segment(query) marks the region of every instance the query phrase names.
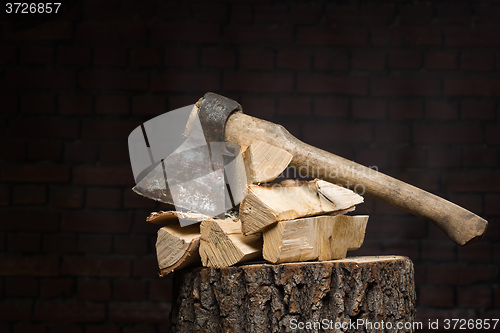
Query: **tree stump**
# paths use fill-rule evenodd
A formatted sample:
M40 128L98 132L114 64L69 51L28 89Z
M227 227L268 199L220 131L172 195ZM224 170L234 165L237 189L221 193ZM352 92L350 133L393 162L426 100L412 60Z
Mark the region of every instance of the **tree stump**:
M315 262L302 262L278 264L248 264L218 269L196 267L174 272L174 298L171 314L172 332L287 332L296 331L319 332L325 331L340 332L412 332L410 325L415 320L415 295L413 263L407 257L395 256L382 256L378 257L357 257L338 260Z

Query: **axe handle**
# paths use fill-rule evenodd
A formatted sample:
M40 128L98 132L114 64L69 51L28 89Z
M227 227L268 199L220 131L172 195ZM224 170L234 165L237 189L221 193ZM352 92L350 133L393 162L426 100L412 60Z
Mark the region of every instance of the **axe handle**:
M333 154L311 146L299 140L289 133L283 126L236 112L228 118L225 129L225 140L244 146L248 146L257 139L286 150L294 156L290 164L303 172L307 170L307 175L345 186L349 184L351 189L358 184L362 185L367 195L404 210L415 215L428 219L441 229L456 243L462 246L472 243L481 239L487 227L487 221L467 210L442 198L411 185L379 172Z

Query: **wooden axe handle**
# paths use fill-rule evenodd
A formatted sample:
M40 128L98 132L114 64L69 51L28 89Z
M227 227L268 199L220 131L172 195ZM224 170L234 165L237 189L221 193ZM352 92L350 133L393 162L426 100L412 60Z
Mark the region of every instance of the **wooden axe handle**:
M293 155L291 165L311 177L315 177L345 186L350 184L351 188L358 184L363 186L366 194L372 197L431 221L448 235L453 241L462 246L472 243L481 239L487 227L487 221L467 210L442 198L379 172L333 154L311 146L299 140L289 133L283 126L246 115L237 111L228 118L225 129L225 140L244 146L248 146L256 140L263 141L286 150Z

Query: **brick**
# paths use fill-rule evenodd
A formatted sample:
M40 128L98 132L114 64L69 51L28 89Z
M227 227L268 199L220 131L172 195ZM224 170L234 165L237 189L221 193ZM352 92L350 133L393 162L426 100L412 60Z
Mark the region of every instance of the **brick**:
M155 279L150 281L149 299L155 301L172 301L173 283L171 278L165 278L161 279Z
M120 208L121 200L121 192L119 189L109 188L87 188L86 195L86 206L89 208L99 208L116 209Z
M416 148L400 148L393 151L391 155L391 166L397 168L424 168L426 164L426 153L424 149Z
M128 57L126 49L122 47L98 47L94 48L93 57L93 61L94 65L103 66L122 67L127 65L128 61Z
M54 49L51 47L35 45L27 45L20 48L20 63L37 64L52 64L54 61Z
M130 51L130 63L132 66L147 67L152 67L159 66L163 65L163 57L161 53L158 48L151 47L147 48L135 48Z
M43 182L41 183L52 182L57 183L69 181L69 171L67 166L51 163L49 164L5 164L1 165L1 172L0 176L2 181L9 182Z
M478 23L485 26L496 25L497 21L498 15L500 15L500 11L497 5L493 3L477 3L474 8Z
M18 95L15 94L11 92L10 92L6 94L0 94L0 102L2 106L2 109L0 109L0 114L3 113L13 113L17 111L18 109Z
M238 45L243 44L255 44L270 43L289 44L293 42L294 30L292 26L284 25L241 25L237 23L235 24L227 25L223 28L222 41L230 44L234 44Z
M242 48L239 53L239 67L243 69L257 69L268 70L274 68L274 51L270 49L266 48Z
M487 144L500 144L500 135L497 134L500 133L500 125L498 124L488 124L486 127L486 140L485 140Z
M42 278L40 284L40 297L44 299L54 299L67 298L74 294L73 288L74 284L74 280L69 278Z
M26 114L55 114L55 107L54 96L45 94L40 95L28 94L22 94L20 101L20 105L21 113Z
M39 234L31 233L15 233L8 235L8 243L7 241L8 247L7 246L8 252L15 253L36 253L40 252L41 238Z
M383 26L387 25L395 19L396 12L394 4L362 4L361 9L362 15L362 19L363 23L367 26Z
M281 115L306 116L311 114L311 99L308 97L286 97L280 99L278 103L277 114Z
M445 262L454 261L456 258L455 250L456 246L451 242L447 241L425 240L422 244L422 259L428 261L434 261Z
M12 200L14 204L26 205L35 204L41 204L45 203L46 199L46 187L39 185L15 185L13 188L13 195Z
M441 94L441 83L439 79L421 77L407 78L376 77L375 77L370 80L371 95L376 96L409 96L413 97L420 96L436 96Z
M38 279L33 277L9 277L4 279L5 291L5 295L12 297L36 297L38 294L39 285L38 284Z
M144 23L138 21L116 22L97 22L85 21L76 24L76 39L80 42L89 42L93 43L104 42L118 42L122 41L131 42L138 42L146 39L147 33L146 27Z
M326 21L334 24L341 25L345 25L352 24L357 25L360 23L360 19L359 6L354 5L347 5L336 4L332 5L326 5Z
M92 277L126 277L130 276L131 265L130 264L130 260L125 258L120 258L100 257L66 256L63 260L61 267L61 275Z
M62 218L61 230L82 233L96 232L103 233L124 233L129 231L131 222L131 215L124 213L100 213L77 211L79 212L64 212Z
M69 162L73 162L80 163L80 162L89 163L95 162L98 156L99 152L99 146L96 142L80 141L74 142L66 142L64 151L65 153L64 160Z
M297 27L297 41L299 44L310 45L330 45L338 47L363 46L368 44L368 34L365 29L356 27L339 27L331 28L333 27L315 25L310 27Z
M452 193L446 198L450 201L457 204L462 207L478 214L483 214L483 200L481 194L461 193Z
M354 123L340 122L341 121L333 123L310 123L304 124L303 130L304 136L304 140L313 144L325 142L336 142L340 143L349 142L370 142L373 138L371 126L369 124L359 123ZM325 133L329 133L329 135L325 135Z
M407 124L393 123L388 122L386 123L378 124L375 128L375 137L377 142L399 142L397 143L408 141L410 137L410 128Z
M409 218L402 215L400 216L386 216L384 219L384 223L376 226L373 223L372 226L367 226L367 234L369 234L373 237L379 237L377 238L386 237L390 234L392 238L412 239L423 238L426 234L426 224L424 220L415 218L416 217L410 216Z
M398 253L398 255L408 256L411 260L419 260L419 242L415 241L401 240L391 240L389 241L383 241L382 246L385 254L390 255L393 253Z
M65 69L28 68L18 68L10 68L6 70L5 82L10 88L17 89L30 89L55 90L71 90L76 88L76 76L74 71ZM49 80L46 78L52 78Z
M494 215L500 215L500 195L491 194L487 194L485 198L485 214Z
M220 38L220 25L216 24L197 24L195 25L190 22L173 21L171 22L157 22L151 25L150 30L150 40L154 42L166 42L173 43L171 42L190 43L218 43Z
M423 114L423 104L421 99L407 99L403 100L390 101L389 105L389 110L390 118L395 120L399 120L416 119L421 118Z
M13 327L12 333L46 333L47 329L46 325L40 324L16 323ZM3 331L1 332L7 332L7 330Z
M133 175L129 167L109 167L101 166L103 167L93 166L75 166L73 169L73 183L77 185L83 185L122 186L134 186L134 180Z
M59 46L57 50L56 63L62 65L86 66L90 65L91 59L91 50L89 47L77 46Z
M480 263L478 262L487 263L492 262L493 254L493 246L490 244L482 242L484 243L476 243L471 245L467 247L459 248L458 251L458 255L461 262L475 262Z
M82 137L85 139L103 140L118 139L123 139L127 138L131 131L136 128L140 124L136 121L132 121L122 120L118 121L114 120L96 120L86 120L83 122L82 133Z
M178 67L185 67L196 68L199 62L199 53L200 53L198 49L193 47L178 47L168 46L165 50L165 55L164 59L167 66Z
M58 323L53 323L49 325L49 333L83 333L83 328L80 326L76 324Z
M453 25L470 26L472 19L472 12L470 7L468 4L452 3L445 4L438 4L436 7L437 15L436 19L439 24L444 25Z
M169 319L167 314L170 312L170 304L162 303L140 302L111 302L109 305L109 317L112 322L119 323L167 323Z
M219 73L213 72L190 72L178 71L180 72L160 73L153 73L151 76L151 91L166 91L183 92L187 90L194 91L199 91L204 93L207 91L217 91L219 88L220 77Z
M426 118L434 119L449 120L454 120L458 119L459 110L457 104L453 102L445 101L431 100L426 102Z
M492 306L492 293L491 288L487 287L464 287L462 288L458 288L457 295L457 302L459 306L479 308L487 308Z
M299 4L295 3L290 10L290 19L292 23L297 25L306 24L313 24L317 22L322 15L322 9L319 5L312 3L303 4Z
M11 192L10 188L6 185L2 185L4 184L0 185L0 207L3 206L9 206L11 202Z
M2 158L4 162L9 160L14 161L24 161L26 157L26 153L27 149L26 144L26 139L21 139L5 138L0 141L0 148L2 152Z
M459 79L445 79L444 84L444 93L448 95L459 96L500 96L500 80L496 79L468 78L461 78Z
M254 19L256 23L271 24L276 22L276 18L288 16L288 10L286 5L276 5L268 3L264 5L256 5L254 9Z
M415 143L428 143L432 144L447 143L451 143L455 144L462 143L482 143L482 132L481 127L475 124L452 123L436 124L429 124L415 124L413 128L413 135Z
M432 146L427 149L427 164L429 167L446 168L450 168L457 167L461 166L461 151L456 149L446 147Z
M133 90L148 90L148 76L145 72L140 72L108 70L84 70L79 73L78 81L82 88L86 90L97 89Z
M445 51L428 51L425 56L424 66L426 69L437 70L449 70L456 69L458 63L457 56L457 52Z
M41 162L43 161L52 162L61 162L62 152L62 146L61 142L54 140L39 140L37 141L31 141L28 147L28 158L34 160Z
M494 66L494 58L492 53L476 52L470 52L466 53L463 53L461 57L460 68L461 70L470 71L489 71L493 70Z
M92 114L93 109L92 100L92 96L88 95L64 95L59 97L59 114L66 115L87 115Z
M500 174L493 171L482 171L472 170L468 172L460 172L450 173L446 175L447 182L447 186L452 190L458 192L491 192L495 190L491 186L491 184L495 184L500 181Z
M250 96L248 97L243 97L240 102L243 108L245 113L250 115L256 117L268 120L271 120L275 114L276 107L276 103L275 99L267 97L263 97L259 96L255 97Z
M360 150L356 151L356 155L355 160L356 162L366 166L375 166L380 169L381 168L385 168L389 166L389 152L385 149L377 149L371 148L369 149Z
M298 75L297 87L298 91L308 93L326 93L352 95L365 95L367 92L367 83L366 78L354 76L336 76L324 74L315 74L306 73Z
M133 272L132 277L139 277L150 278L158 276L158 266L157 259L152 256L147 257L140 257L133 260Z
M83 189L72 186L52 186L50 189L50 206L58 208L68 208L73 209L82 208L83 204Z
M12 62L16 57L16 48L12 46L1 46L0 49L0 64L8 64Z
M241 72L233 72L224 74L224 89L228 91L260 92L288 92L292 90L293 84L293 75L290 73L275 72L271 73Z
M107 144L102 144L101 150L99 158L101 162L121 163L130 164L130 157L128 147L122 143L118 144L112 143Z
M464 166L468 168L481 167L496 167L498 164L498 150L489 148L465 148L464 151Z
M410 26L418 25L422 26L427 25L430 21L433 15L433 7L426 5L411 5L405 6L401 8L400 13L399 21L401 25L412 25Z
M384 100L370 99L354 99L352 102L352 116L356 119L382 119L386 117L387 111L387 104Z
M128 114L130 109L129 102L129 97L122 95L108 95L104 96L100 96L96 97L96 105L95 109L97 114L116 115Z
M331 50L322 50L314 53L313 60L314 58L313 67L316 69L325 70L329 70L348 71L350 64L350 58L347 52L339 51L335 50L329 51Z
M58 230L59 219L60 214L57 212L44 210L30 209L30 214L26 214L26 210L21 208L17 210L5 210L0 211L0 230L11 231L21 231L32 232L41 231L45 232ZM36 219L32 218L36 215Z
M75 234L67 233L57 233L55 234L50 234L44 235L43 242L43 251L46 253L55 253L62 254L75 253L76 251L77 238Z
M78 126L79 128L78 120L72 119L39 119L32 117L26 117L22 119L17 118L10 121L10 126L9 130L10 136L15 138L32 139L75 139L78 135Z
M401 27L382 27L380 28L372 28L371 37L371 43L375 46L395 46L399 47L406 46L438 46L442 44L442 29L423 27L413 27L409 28Z
M153 95L139 95L134 97L132 101L132 114L149 115L157 115L167 111L165 97L161 96Z
M78 236L78 251L82 253L100 253L104 254L106 253L110 253L112 248L112 237L109 235L88 235L82 234Z
M448 287L430 287L420 286L418 295L419 299L419 305L423 306L436 307L443 307L450 308L454 306L454 293L452 288Z
M210 23L225 23L227 18L228 12L228 6L224 4L216 4L212 3L208 4L203 3L193 4L193 12L192 16L196 19L197 22Z
M146 300L146 293L147 287L145 282L141 281L128 279L124 280L115 280L113 284L113 300L132 300L137 301L142 300Z
M315 116L328 117L342 118L346 117L349 111L349 99L345 98L338 97L315 97L313 100L314 105L314 109L313 113Z
M12 322L21 321L27 321L31 320L31 314L32 302L27 300L6 300L4 299L0 301L0 321Z
M72 22L68 21L58 20L51 20L34 26L26 29L16 31L12 30L8 31L9 30L4 31L4 36L5 40L16 40L23 41L27 40L36 41L44 41L67 40L71 40L73 37L73 26Z
M203 66L212 67L230 68L234 68L235 64L235 50L231 48L213 47L202 48L201 59L201 63Z
M156 203L149 199L141 196L129 189L125 189L127 190L124 190L123 199L123 207L126 207L127 209L140 208L147 208L154 209L157 205Z
M466 99L461 102L461 106L462 118L465 119L491 120L495 119L496 114L495 111L495 103L490 100L484 100Z
M78 299L86 301L107 301L111 299L111 285L108 279L104 280L100 279L84 279L78 281L77 294Z
M445 46L452 47L496 47L498 44L498 39L499 29L492 27L477 27L473 29L469 27L451 27L447 28L443 28L444 35L445 39Z
M150 249L148 245L148 241L146 237L137 235L131 236L127 236L117 235L114 239L114 253L121 254L131 254L135 255L146 254L148 253Z
M59 259L54 257L42 256L8 256L2 255L0 259L3 263L0 267L0 274L4 276L57 276L59 272Z
M277 67L280 68L298 69L305 70L311 68L311 56L309 51L303 50L279 50L277 54Z
M101 324L91 325L86 325L86 333L120 333L121 331L119 326L106 324L103 324L99 323Z
M40 301L35 303L34 312L34 320L42 320L46 322L100 322L106 318L105 309L104 304L87 303L76 301L67 301L63 302L59 301Z
M356 70L375 70L380 71L384 69L386 65L386 56L385 52L381 51L363 50L358 51L353 51L352 58L352 68Z
M418 50L410 49L396 49L394 50L389 50L388 55L388 67L391 69L417 69L421 67L422 63L422 52Z

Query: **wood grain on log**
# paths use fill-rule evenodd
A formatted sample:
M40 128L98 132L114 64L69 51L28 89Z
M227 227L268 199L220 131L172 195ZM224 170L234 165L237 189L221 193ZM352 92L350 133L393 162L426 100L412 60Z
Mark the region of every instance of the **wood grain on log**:
M395 326L398 322L411 323L415 318L415 296L413 263L407 258L398 256L385 256L383 257L360 257L332 261L291 263L274 265L270 264L259 264L236 266L219 269L207 268L190 268L174 273L174 300L171 313L172 332L265 332L292 332L293 323L319 322L323 320L335 322L355 322L362 318L366 323L389 322ZM381 332L379 330L362 327L348 328L346 332ZM403 329L398 332L412 332Z

